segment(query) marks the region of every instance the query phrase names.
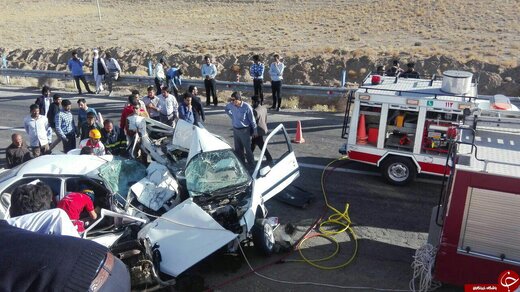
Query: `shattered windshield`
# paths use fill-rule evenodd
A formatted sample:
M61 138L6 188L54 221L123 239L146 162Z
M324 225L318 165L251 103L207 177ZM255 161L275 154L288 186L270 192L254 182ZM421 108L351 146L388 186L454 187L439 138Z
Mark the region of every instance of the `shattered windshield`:
M128 160L114 159L114 160L104 164L99 169L99 174L110 187L113 192L118 194L121 196L116 196L119 203L124 204L124 199L126 199L129 189L133 184L139 181L146 176L146 167L142 164L134 160Z
M243 165L238 159L232 150L227 149L221 151L203 152L198 154L191 159L185 171L187 188L191 196L212 195L218 195L217 191L225 188L242 186L249 183L251 179L247 171Z

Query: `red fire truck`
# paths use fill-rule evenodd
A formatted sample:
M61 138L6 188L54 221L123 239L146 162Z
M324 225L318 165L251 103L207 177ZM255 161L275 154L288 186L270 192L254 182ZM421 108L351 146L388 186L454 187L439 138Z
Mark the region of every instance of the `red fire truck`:
M448 154L450 174L447 179L437 207L433 210L428 242L436 248L433 274L434 278L442 282L458 285L473 284L497 284L498 291L515 291L520 284L520 215L520 113L511 111L477 111L467 116L457 138Z
M446 165L448 150L458 134L458 127L463 121L466 114L474 112L480 108L492 109L492 98L477 95L477 84L472 73L459 71L445 71L442 77L434 77L427 79L418 79L384 76L369 74L358 89L349 93L341 137L348 141L339 149L340 153L345 154L352 160L378 166L389 183L403 185L413 181L418 173L423 173L443 176L449 173L449 169ZM506 109L508 99L502 96L497 96L497 105ZM508 110L514 110L514 105Z

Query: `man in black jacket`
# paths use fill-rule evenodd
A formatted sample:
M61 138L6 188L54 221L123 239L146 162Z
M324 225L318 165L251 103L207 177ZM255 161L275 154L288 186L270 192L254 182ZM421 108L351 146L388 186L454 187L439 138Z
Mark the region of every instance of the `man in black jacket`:
M54 94L53 97L53 103L50 104L49 109L46 115L48 120L49 125L55 134L57 135L56 130L55 120L55 116L59 113L62 99L60 95L58 94ZM52 151L53 148L61 142L61 138L57 137L56 138L49 146L49 151Z
M32 232L9 225L6 220L0 220L0 260L0 291L130 291L130 277L127 269L123 262L111 254L107 248L95 242L70 236ZM13 193L10 211L10 215L15 218L35 212L49 209L52 192L49 187L41 183L34 185L23 185L16 188ZM41 227L43 223L34 225Z
M17 228L10 225L4 220L0 220L0 256L2 264L0 266L0 291L130 291L130 276L125 265L111 254L106 247L92 241L67 236L41 234Z

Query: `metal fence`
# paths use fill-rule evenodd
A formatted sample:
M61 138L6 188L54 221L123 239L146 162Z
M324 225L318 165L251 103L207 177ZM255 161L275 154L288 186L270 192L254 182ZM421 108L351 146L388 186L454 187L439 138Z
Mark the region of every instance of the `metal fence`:
M318 86L296 85L288 85L284 84L282 93L283 95L304 96L326 97L335 98L344 97L348 90L344 87L328 87ZM72 80L73 78L70 72L58 71L34 70L27 70L7 68L0 68L0 76L23 77L35 78L40 79L44 78L49 79ZM236 82L222 81L216 80L217 90L243 91L253 92L253 82ZM116 83L120 84L135 85L140 85L145 86L154 84L154 78L147 76L121 75ZM183 79L183 87L194 85L200 88L204 88L204 81L201 79ZM270 83L264 83L264 92L270 92ZM93 78L92 74L88 73L84 75L88 81L93 82Z

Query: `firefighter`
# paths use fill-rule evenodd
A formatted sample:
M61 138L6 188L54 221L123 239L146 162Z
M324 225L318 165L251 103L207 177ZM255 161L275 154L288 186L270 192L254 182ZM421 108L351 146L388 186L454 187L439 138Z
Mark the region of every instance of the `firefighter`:
M101 136L101 132L97 129L91 129L89 133L89 138L85 139L80 142L79 147L80 149L86 146L88 146L92 148L94 154L98 156L105 155L105 147L101 141L100 142Z

